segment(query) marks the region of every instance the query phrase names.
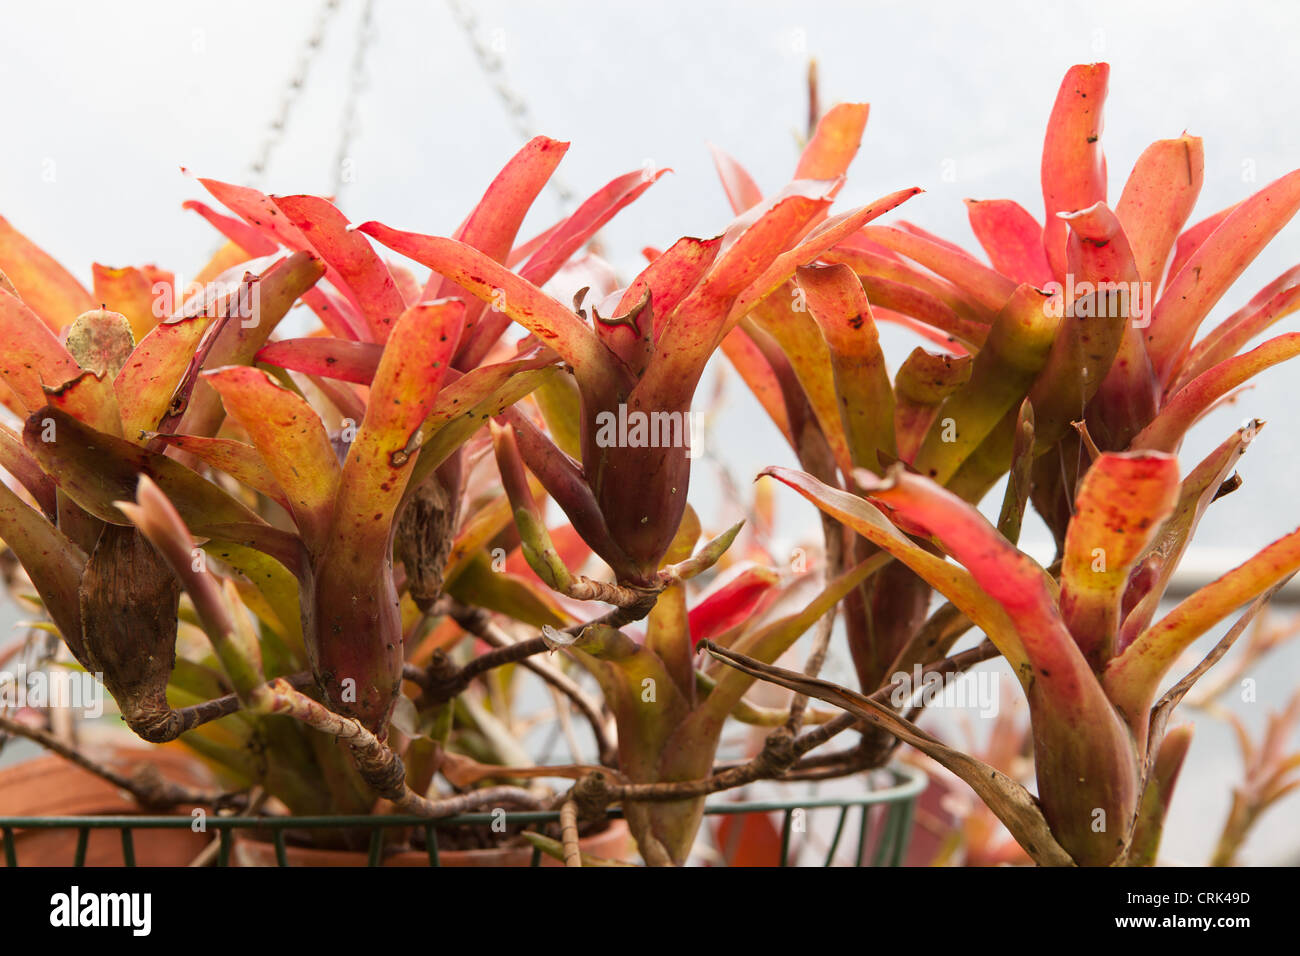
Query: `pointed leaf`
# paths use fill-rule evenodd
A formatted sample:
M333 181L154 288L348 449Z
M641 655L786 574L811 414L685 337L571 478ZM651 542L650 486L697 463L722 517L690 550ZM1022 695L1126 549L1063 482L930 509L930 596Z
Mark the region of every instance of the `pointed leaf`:
M1185 134L1177 139L1159 140L1147 148L1140 156L1125 186L1115 210L1133 252L1141 280L1158 289L1175 242L1199 196L1204 174L1204 152L1201 138Z
M967 199L966 204L968 216L972 229L995 269L1018 283L1028 283L1041 288L1053 278L1043 245L1043 228L1032 215L1017 203L1010 200L990 200L982 201Z
M379 364L383 349L378 343L356 341L338 338L317 336L282 340L270 343L257 352L256 361L300 372L363 385L369 385Z
M170 434L146 433L145 437L189 453L209 465L229 475L246 486L274 500L287 510L291 510L291 504L284 491L279 485L273 473L254 446L230 439Z
M1261 371L1300 355L1300 333L1288 333L1271 339L1247 353L1227 360L1199 375L1170 398L1155 419L1132 440L1131 448L1176 452L1189 428L1220 399Z
M1078 489L1075 514L1068 527L1061 571L1060 611L1078 646L1095 670L1100 671L1116 652L1122 600L1130 572L1173 509L1178 493L1178 460L1162 453L1132 453L1128 454L1104 454L1093 462Z
M1017 288L1015 281L966 256L956 255L940 244L918 236L900 228L885 226L867 226L861 232L865 238L904 255L955 284L958 288L969 294L979 307L995 314L1004 307Z
M804 148L793 178L821 180L834 179L844 175L858 151L869 113L869 103L841 103L833 107L822 116L812 137Z
M74 320L79 314L94 308L96 304L81 284L56 261L17 230L4 218L0 216L0 271L16 289L23 302L50 329L59 330Z
M204 379L217 390L229 415L247 432L289 503L291 513L309 550L315 552L322 547L332 524L334 498L341 478L338 458L322 423L314 409L296 393L280 386L262 371L248 366L229 366L204 373Z
M43 386L56 387L80 374L81 368L55 336L48 325L20 300L0 289L0 376L29 412L46 405ZM62 324L70 324L77 315L64 317ZM3 242L4 222L0 219L0 242Z
M113 381L113 385L121 415L123 434L131 440L137 440L141 432L154 430L168 410L204 334L214 321L212 315L201 314L190 317L182 316L158 323L141 340Z
M948 598L984 631L1018 672L1025 661L1025 652L1007 614L994 598L985 593L967 570L924 549L908 538L873 504L857 496L829 486L801 472L770 466L759 474L773 477L793 488L823 511L901 561Z
M406 305L387 266L365 238L352 230L346 217L328 200L307 195L273 198L274 204L305 237L311 248L340 275L367 324L373 341L383 343Z
M1239 206L1207 237L1172 279L1154 309L1147 335L1148 349L1156 372L1162 382L1169 381L1188 351L1202 321L1221 297L1259 253L1300 209L1300 170L1296 170L1262 189Z
M1056 214L1084 209L1106 199L1106 164L1100 143L1109 72L1108 63L1072 66L1062 81L1048 124L1042 156L1041 176L1046 215L1043 242L1054 276L1063 283L1067 269L1065 250L1067 226Z
M1125 616L1117 650L1122 652L1150 623L1185 550L1200 520L1263 423L1256 423L1238 430L1212 452L1183 479L1173 511L1160 527L1142 561L1140 569L1133 573L1125 599Z
M1006 415L1019 407L1047 359L1056 334L1057 322L1049 310L1050 296L1028 285L1021 285L996 320L983 347L974 358L970 380L943 403L936 417L937 428L932 427L918 450L913 463L917 471L945 484ZM944 422L951 418L951 430Z
M733 212L738 216L752 208L762 201L762 192L750 175L737 160L718 147L710 144L714 164Z
M123 439L97 432L58 409L46 407L30 415L24 427L24 443L67 496L101 521L122 525L129 523L113 502L132 499L140 473L148 475L165 492L195 534L252 547L274 558L296 573L301 568L301 546L296 537L269 525L213 483L171 458L146 450ZM45 419L53 420L53 440L46 441Z
M1107 694L1138 731L1144 723L1161 680L1180 655L1200 636L1231 613L1300 569L1300 529L1268 545L1253 557L1187 597L1163 618L1140 634L1125 651L1111 661L1103 676Z
M799 286L806 291L809 310L821 330L829 349L840 415L855 465L880 474L883 462L897 457L893 426L894 396L873 316L861 284L849 266L837 265L822 267L803 267L797 272Z
M1168 391L1171 395L1205 371L1237 354L1244 345L1261 332L1300 308L1300 267L1293 267L1263 289L1245 306L1226 319L1193 346Z

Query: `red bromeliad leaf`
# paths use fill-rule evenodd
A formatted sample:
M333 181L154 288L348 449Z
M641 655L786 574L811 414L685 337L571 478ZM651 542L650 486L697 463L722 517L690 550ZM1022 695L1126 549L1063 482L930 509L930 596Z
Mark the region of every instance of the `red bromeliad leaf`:
M898 220L895 225L903 231L941 247L951 254L972 261L978 261L977 257L960 245L925 229L907 220Z
M1259 423L1238 430L1212 452L1183 480L1173 512L1160 527L1138 570L1133 573L1124 602L1124 615L1117 651L1122 652L1151 622L1173 574L1201 518L1257 432Z
M1195 378L1170 398L1155 419L1132 440L1131 448L1176 452L1189 428L1220 399L1261 371L1300 355L1300 333L1287 333L1269 340L1249 352L1224 361Z
M849 443L841 419L841 412L831 354L817 323L807 310L799 311L792 307L792 293L799 293L798 287L789 282L788 287L761 302L744 322L733 331L748 335L765 333L777 344L784 355L834 455L836 463L846 475L853 466Z
M458 375L453 368L449 373L449 381L439 392L432 409L417 433L408 442L405 450L410 454L422 447L445 428L460 418L485 421L483 403L499 398L508 407L528 392L513 394L511 384L525 378L525 374L552 367L556 359L548 349L534 349L508 361L480 366L463 375ZM417 462L417 473L425 467Z
M990 328L986 325L965 319L943 302L913 285L864 274L859 280L874 308L884 308L911 318L931 330L930 337L934 336L934 329L943 334L936 339L944 344L955 343L960 348L976 349L983 344Z
M912 463L923 439L930 429L940 407L945 400L969 381L972 370L972 357L932 353L918 347L905 360L896 374L894 386L895 405L894 422L898 456L907 463Z
M130 440L137 440L141 432L154 430L167 412L204 334L211 327L212 317L204 314L191 317L182 317L159 323L141 340L114 380L113 384L121 414L122 433Z
M1177 459L1160 453L1103 454L1092 463L1078 489L1075 514L1068 526L1062 560L1060 604L1061 614L1076 643L1095 671L1100 672L1119 648L1117 638L1121 620L1121 604L1131 571L1174 508L1179 488Z
M793 179L833 180L844 175L858 151L869 113L869 103L843 103L835 106L822 116L812 137L804 148Z
M482 252L497 262L505 263L526 214L567 151L570 144L539 136L529 141L506 165L495 178L469 216L453 237ZM454 282L435 273L428 280L422 298L443 298L456 296L459 290ZM473 328L467 317L467 331Z
M249 364L299 297L310 291L324 272L324 264L311 252L297 252L276 263L258 276L246 276L238 292L240 302L255 303L252 316L230 318L220 328L202 360L209 367ZM189 434L212 435L219 427L224 411L216 392L203 381L197 380L182 418L174 428L164 429ZM219 317L222 313L223 305L218 301L215 312ZM223 308L229 312L229 303Z
M77 376L82 370L49 328L25 303L9 293L0 290L0 375L29 412L45 405L43 386L55 387Z
M329 200L307 195L273 198L274 204L305 237L313 250L340 275L367 324L371 340L382 344L386 340L392 325L407 306L387 266L363 236L351 230L347 219Z
M332 335L359 341L367 341L369 330L363 318L353 307L339 296L331 294L322 288L316 286L303 294L303 301L319 319L323 327Z
M619 211L639 197L667 171L647 168L617 177L583 203L574 213L552 230L519 270L521 278L539 287L550 281L567 261ZM486 314L472 341L458 358L458 368L467 369L481 362L506 328L510 317L495 310Z
M1239 206L1206 238L1171 280L1153 312L1147 333L1148 351L1161 382L1168 382L1184 359L1202 321L1228 288L1300 208L1300 170L1296 170L1262 189Z
M265 495L280 504L287 510L292 510L291 503L257 448L246 443L230 439L146 432L145 437L189 453L211 466L231 476L244 485Z
M1177 139L1159 140L1147 148L1139 158L1126 184L1115 210L1133 252L1140 278L1153 289L1158 288L1172 249L1197 200L1203 180L1204 152L1201 138L1185 134Z
M857 496L825 484L801 472L770 466L759 474L773 477L794 489L826 513L904 563L944 595L988 635L1019 674L1026 661L1025 651L1006 613L994 598L983 592L967 570L944 559L919 546L896 528L875 505Z
M701 281L666 318L653 361L636 389L631 403L637 408L675 410L686 408L709 356L729 329L728 312L737 304L737 297L769 267L805 229L812 218L829 205L828 195L834 185L816 181L791 184L786 190L740 217L729 229L722 242L721 251ZM777 280L761 295L755 296L745 310L734 317L737 323L745 312L790 276L801 262L792 262L784 277Z
M397 231L376 222L368 222L358 228L392 249L427 266L457 283L485 302L498 306L509 317L527 328L573 367L580 381L599 395L612 392L613 372L609 355L592 330L574 313L527 281L473 248L455 240Z
M316 336L283 340L270 343L257 352L256 361L300 372L363 385L369 385L381 360L383 347L377 343L355 341L347 339Z
M721 242L721 237L703 240L688 237L679 240L669 249L653 258L650 263L625 290L616 309L615 315L623 315L639 301L647 288L651 291L651 305L654 321L654 339L658 341L668 317L705 274L715 259Z
M371 387L366 416L349 451L338 488L338 503L333 535L335 541L363 549L386 541L394 512L409 479L410 471L402 471L412 457L405 447L433 408L461 335L465 305L457 299L412 306L403 313L392 335L401 330L401 339L392 339L384 352ZM372 515L383 514L387 518L376 521Z
M1170 282L1181 272L1183 267L1208 236L1221 225L1226 218L1242 205L1243 200L1225 208L1193 225L1180 234L1175 243L1173 257L1165 276L1164 288L1167 289Z
M98 432L61 411L48 406L33 413L26 422L23 436L26 447L65 494L88 512L104 522L123 525L128 523L113 502L132 499L140 474L146 474L162 488L195 534L250 547L272 557L296 574L302 570L301 545L296 536L271 526L213 483L174 460L116 437Z
M1035 411L1036 444L1040 450L1052 446L1066 433L1070 422L1083 417L1085 407L1101 388L1127 339L1131 346L1140 347L1140 338L1127 332L1149 303L1142 303L1136 263L1119 220L1102 201L1086 209L1062 215L1070 230L1066 250L1066 264L1076 286L1095 290L1066 303L1046 365L1029 395ZM1147 368L1138 361L1122 362L1107 388L1126 396L1151 384L1143 378Z
M784 616L757 628L745 629L733 642L731 650L765 662L774 661L793 646L797 639L872 574L879 571L889 560L888 555L878 552L827 583L820 593L799 611ZM697 745L701 739L715 743L727 718L753 684L753 677L743 672L723 671L705 700L696 710L680 737Z
M875 305L873 312L878 322L887 322L907 329L928 342L943 348L953 356L969 356L969 351L955 336L945 334L895 310Z
M1228 615L1300 569L1300 529L1268 545L1253 557L1187 597L1162 619L1145 630L1118 656L1111 661L1102 677L1107 694L1127 719L1139 744L1139 753L1145 750L1149 712L1163 677L1178 658L1195 640Z
M581 467L561 451L526 416L512 408L505 411L504 420L513 426L519 451L524 461L569 519L575 529L593 551L615 570L621 581L627 575L637 573L634 564L611 535L596 497L586 481Z
M733 212L738 216L762 202L762 192L750 175L735 159L718 147L710 146L716 169Z
M985 309L952 283L905 261L888 249L857 236L853 236L822 254L821 259L828 263L849 265L861 277L872 277L912 287L936 299L967 322L986 326L996 314L996 310Z
M249 258L258 258L274 254L278 247L277 241L264 235L262 232L238 219L220 214L200 201L190 200L182 204L183 209L195 211L212 225L229 240L244 250Z
M865 238L904 255L968 292L980 308L991 314L999 312L1016 290L1017 282L967 256L954 254L943 245L896 227L882 226L868 226L861 231Z
M1028 211L1012 200L992 200L982 201L966 199L966 206L971 227L995 269L1018 283L1029 283L1042 289L1053 278L1043 245L1043 228Z
M92 371L85 371L56 388L45 388L46 400L49 406L56 408L97 430L118 437L122 436L122 421L112 383L107 377Z
M1264 288L1245 306L1226 319L1194 345L1166 393L1172 394L1203 372L1235 355L1251 339L1300 307L1300 267L1293 267Z
M407 490L416 487L438 468L488 420L504 413L513 405L562 374L559 369L551 366L523 370L509 376L503 385L469 408L452 407L448 397L452 387L471 377L471 373L441 393L432 414L426 421L426 428L432 420L451 415L443 426L431 432L427 441L419 436L426 434L424 429L408 443L407 449L420 448L420 453Z
M1046 215L1043 243L1054 275L1058 281L1065 282L1067 226L1056 214L1083 209L1106 199L1106 165L1100 142L1109 71L1108 63L1073 66L1063 79L1049 121L1042 155L1041 176Z
M647 168L618 177L591 196L561 225L519 270L521 275L534 284L540 286L548 282L580 247L619 211L640 196L664 174L671 170Z
M229 366L204 373L205 380L217 390L229 415L245 430L289 502L290 510L309 551L314 554L322 548L330 528L340 473L338 459L319 416L303 398L275 382L263 371L247 366Z
M393 328L371 387L365 418L351 446L340 477L328 537L313 562L312 625L306 642L312 669L328 701L341 712L355 717L383 737L401 686L403 626L392 568L394 520L415 465L405 446L429 412L458 345L464 322L464 304L457 299L414 305L403 313Z
M932 428L921 443L913 462L917 470L944 485L1005 417L1014 414L1047 360L1057 330L1057 321L1048 310L1049 296L1031 286L1023 285L1018 288L996 320L983 346L973 359L970 380L945 401L938 414L938 423L951 418L951 427Z
M313 248L304 233L287 218L276 206L274 200L257 190L251 188L222 183L214 180L200 178L199 182L215 197L247 223L257 229L266 237L294 251L309 251ZM348 305L359 310L359 305L347 283L334 267L325 262L325 273L332 286L348 300Z
M893 423L894 396L872 313L861 284L849 266L803 267L797 273L799 286L807 293L807 304L829 347L839 414L854 464L879 474L883 471L882 461L893 460L897 455Z
M155 305L163 294L169 296L173 294L174 277L155 268L138 269L133 267L115 268L94 263L92 267L94 299L104 308L123 314L128 319L136 342L141 341L163 316L156 314Z
M864 225L896 207L921 191L918 186L895 192L871 204L831 217L803 236L795 246L780 253L736 300L729 311L723 335L759 301L771 294L793 275L796 268L811 263L822 254L858 232ZM832 186L832 194L838 186Z
M94 308L96 304L81 284L52 258L11 225L8 221L0 216L0 271L16 289L23 303L50 328L57 331L73 321L79 315Z
M692 648L704 639L714 640L755 615L757 609L779 581L778 574L765 567L752 567L702 599L690 611L688 617L690 636Z
M894 515L934 536L945 550L965 566L980 589L1004 609L1023 648L1027 665L1015 667L1030 703L1035 745L1035 763L1043 811L1057 838L1076 861L1087 866L1111 863L1123 848L1123 842L1091 828L1095 810L1102 809L1107 821L1131 821L1138 799L1138 765L1131 738L1066 627L1053 594L1052 581L1040 566L1013 546L973 507L926 478L895 468L884 482L859 470L855 476L867 493L893 510ZM1077 733L1081 725L1090 728L1086 736Z

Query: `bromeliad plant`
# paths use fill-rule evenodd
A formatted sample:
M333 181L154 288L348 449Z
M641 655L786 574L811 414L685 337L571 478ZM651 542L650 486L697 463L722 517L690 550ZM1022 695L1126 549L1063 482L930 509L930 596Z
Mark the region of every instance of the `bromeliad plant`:
M839 522L894 558L950 601L902 645L881 646L877 631L864 649L897 669L913 652L947 644L974 622L1012 665L1030 703L1038 797L976 760L951 750L892 712L853 693L720 654L733 663L804 693L833 699L882 729L930 754L972 785L1038 863L1150 863L1190 731L1164 735L1169 713L1268 597L1300 567L1300 532L1286 536L1152 623L1173 571L1208 504L1237 486L1230 475L1261 423L1248 423L1180 481L1174 456L1189 426L1251 375L1297 354L1300 336L1286 333L1240 356L1243 344L1296 307L1295 270L1290 270L1198 342L1196 329L1234 280L1300 207L1300 171L1179 235L1201 182L1201 143L1193 137L1157 143L1143 154L1114 212L1108 206L1099 135L1108 68L1102 63L1069 71L1049 122L1042 167L1047 227L1012 202L969 203L972 224L994 267L913 226L869 227L824 257L856 272L857 282L829 267L800 271L815 316L818 290L837 286L842 302L859 292L947 333L974 356L913 353L895 380L895 449L838 477L769 469ZM1255 601L1220 649L1156 702L1166 674L1191 643L1234 610ZM1059 556L1050 573L1014 546L1029 496L1057 536ZM972 507L1009 470L1006 498L996 528ZM866 691L880 680L858 660ZM1172 254L1164 294L1153 296ZM818 390L805 384L802 397L812 406Z
M199 181L232 215L188 202L226 241L178 309L173 279L157 269L95 269L94 295L4 222L0 232L0 400L24 425L0 430L0 461L21 487L0 486L0 535L19 560L77 663L101 676L131 729L148 741L182 740L222 769L227 786L263 789L297 814L399 810L434 817L473 807L563 805L567 821L620 803L646 862L681 865L692 852L706 795L764 779L819 779L882 766L901 739L968 781L1039 864L1150 863L1190 731L1165 729L1171 710L1220 651L1157 700L1172 664L1205 630L1253 600L1221 649L1300 563L1297 531L1156 619L1157 606L1205 508L1235 486L1230 475L1259 427L1250 423L1181 478L1174 456L1189 425L1235 386L1300 349L1294 333L1237 356L1247 341L1300 302L1293 269L1199 342L1195 331L1222 293L1300 206L1300 172L1180 235L1201 180L1200 142L1188 136L1151 147L1111 211L1098 141L1105 66L1072 69L1051 116L1043 164L1046 229L1013 203L971 203L972 223L992 266L911 224L871 224L919 191L907 188L851 211L830 214L868 120L866 104L840 104L811 128L791 182L767 199L734 159L714 153L736 219L714 239L681 238L625 284L585 245L663 173L645 169L616 178L556 224L523 243L517 233L567 147L540 136L514 156L450 238L350 222L330 200ZM714 353L722 351L788 441L801 469L767 469L823 511L820 574L785 576L752 528L706 529L686 500L699 445L696 389ZM894 704L897 672L951 673L1000 654L1010 663L1029 702L1038 793L919 730ZM595 758L539 768L511 731L516 681L533 673L591 724ZM1058 537L1059 560L1044 569L1015 544L1031 498ZM750 761L718 767L719 740L731 720L771 728ZM818 680L839 615L862 693ZM890 376L876 322L897 322L943 351L916 350ZM759 677L797 691L788 708L764 708L745 697ZM297 301L320 323L310 335L271 337ZM807 630L815 632L802 674L774 666ZM974 507L1004 475L1008 486L996 526ZM849 728L863 737L845 752L811 753ZM433 272L425 279L382 256L373 241ZM587 285L569 304L551 291L580 275ZM530 782L545 777L576 781L559 795ZM951 654L972 626L989 640ZM839 704L842 714L808 708L809 696ZM3 729L45 737L1 716Z

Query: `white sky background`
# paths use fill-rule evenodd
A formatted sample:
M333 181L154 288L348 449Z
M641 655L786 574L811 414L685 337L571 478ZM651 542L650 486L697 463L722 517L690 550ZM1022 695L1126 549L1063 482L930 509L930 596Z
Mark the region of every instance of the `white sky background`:
M806 109L807 56L819 58L824 103L863 99L873 104L864 143L840 200L847 207L912 184L928 191L905 205L905 217L973 248L962 198L1013 198L1041 217L1039 154L1046 119L1063 72L1073 63L1106 59L1113 65L1104 136L1115 200L1135 159L1149 142L1188 131L1205 138L1206 176L1195 220L1244 197L1300 164L1300 5L1282 2L1197 3L735 2L708 0L628 4L472 2L481 35L501 45L507 79L528 101L540 133L573 142L559 174L580 197L647 161L676 169L617 217L601 238L626 279L640 267L640 246L718 233L731 217L706 148L713 141L740 159L765 189L776 189L790 177ZM208 196L178 169L243 183L320 8L319 0L160 2L6 4L0 37L0 88L5 92L0 154L0 212L89 284L90 264L131 265L152 262L191 276L216 246L212 230L180 202ZM351 219L449 235L521 142L444 2L377 1L356 138L349 153L357 176L340 200ZM1252 551L1300 524L1294 474L1300 455L1296 370L1266 372L1236 406L1217 412L1199 426L1182 454L1186 470L1247 416L1270 421L1241 465L1245 488L1214 506L1202 526L1200 545ZM343 0L261 186L274 192L329 191L361 3ZM774 430L731 380L713 444L742 485L764 464L793 464ZM1300 222L1294 222L1214 312L1221 318L1300 258ZM1202 819L1175 820L1193 861L1203 857L1227 800L1221 793ZM781 496L792 536L813 525L810 508ZM524 232L549 224L562 210L548 191ZM717 503L711 476L699 474L693 497L707 514ZM916 340L890 333L886 351L894 369ZM1212 777L1235 773L1235 758L1226 746Z

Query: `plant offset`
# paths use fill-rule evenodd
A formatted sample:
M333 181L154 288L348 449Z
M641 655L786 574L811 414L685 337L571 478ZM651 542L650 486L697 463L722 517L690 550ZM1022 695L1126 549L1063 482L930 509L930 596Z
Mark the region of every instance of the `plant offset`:
M1235 469L1263 423L1249 421L1191 468L1176 458L1188 429L1257 373L1300 354L1300 332L1253 341L1300 305L1300 266L1221 320L1209 317L1236 279L1300 208L1300 170L1189 226L1203 175L1201 140L1187 135L1151 144L1113 199L1099 140L1109 67L1096 63L1068 71L1049 118L1041 163L1043 221L1010 200L967 200L970 224L990 263L905 221L880 224L921 190L904 187L860 208L832 210L868 120L866 104L840 104L819 117L786 187L766 198L735 159L714 154L736 220L719 236L645 249L646 268L628 282L583 247L662 175L650 168L616 178L535 238L519 231L568 146L539 136L514 155L450 238L348 219L329 200L199 180L226 212L189 202L225 243L187 290L159 268L94 268L93 292L0 219L0 398L19 423L0 427L0 534L77 665L99 676L130 730L151 744L184 743L217 770L227 800L255 791L295 815L400 812L439 818L469 810L557 808L591 826L618 804L647 864L684 864L695 848L707 795L763 780L828 779L880 768L910 747L967 782L1031 861L1045 865L1152 865L1192 733L1169 720L1185 695L1300 566L1300 530L1282 538L1161 614L1161 601L1204 513L1239 483ZM753 513L769 522L776 488L786 486L818 508L822 545L809 567L785 568L754 524L713 527L687 503L693 470L701 481L701 376L720 352L800 463L763 470ZM1035 785L923 731L898 675L950 675L1001 655L1028 703ZM1239 788L1215 862L1230 862L1253 821L1294 786L1295 759L1282 756L1299 697L1256 750L1242 731L1249 787ZM575 755L567 765L535 766L512 712L520 684L542 679ZM1057 558L1045 568L1016 546L1031 503L1056 538ZM767 728L748 761L721 765L716 757L724 732L738 723ZM897 323L927 342L894 364L882 353L877 322ZM843 688L817 677L833 641L846 641L858 687ZM1234 614L1236 622L1201 664L1181 666L1191 644ZM275 334L295 305L310 311L319 327L302 338ZM796 692L779 710L754 702L757 681ZM51 733L2 716L2 729L50 743ZM146 806L196 799L139 785ZM596 761L581 759L572 723L586 723ZM976 507L1005 483L996 524ZM565 825L559 853L578 863L575 828ZM566 302L547 291L578 280L583 291ZM953 652L969 630L985 639ZM804 666L775 665L792 649Z

